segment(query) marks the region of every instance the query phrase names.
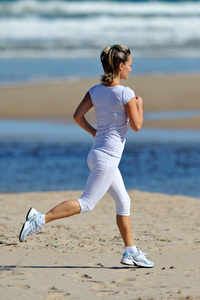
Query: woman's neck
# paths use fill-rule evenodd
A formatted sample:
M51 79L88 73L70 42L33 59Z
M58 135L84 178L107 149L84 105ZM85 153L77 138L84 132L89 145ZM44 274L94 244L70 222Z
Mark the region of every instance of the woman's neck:
M106 86L115 86L120 85L120 78L118 75L118 77L114 79L111 83L107 84L103 84Z

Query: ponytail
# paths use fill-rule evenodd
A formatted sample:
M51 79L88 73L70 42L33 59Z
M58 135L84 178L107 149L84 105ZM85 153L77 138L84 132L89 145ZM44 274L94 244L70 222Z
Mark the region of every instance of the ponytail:
M100 56L101 61L104 71L104 75L101 76L101 81L103 84L107 84L111 83L118 74L119 70L119 66L122 61L125 64L128 59L128 57L130 54L130 50L128 47L121 45L115 45L111 46L105 46Z

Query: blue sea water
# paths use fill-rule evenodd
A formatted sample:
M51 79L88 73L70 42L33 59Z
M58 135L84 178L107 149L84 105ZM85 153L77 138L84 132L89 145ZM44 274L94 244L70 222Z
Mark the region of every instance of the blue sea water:
M16 121L2 120L0 123L0 192L23 192L34 191L83 190L89 171L86 161L87 156L92 144L92 137L75 125L37 121ZM138 133L128 130L126 145L120 165L120 169L127 189L136 189L146 191L185 195L196 197L200 197L200 190L199 186L200 178L200 130L175 130L143 129Z
M99 78L103 73L99 58L93 58L65 59L60 59L48 58L40 59L36 58L32 59L0 59L0 86L28 83L33 83L53 81L63 81L61 80L72 81L84 78L90 78L94 77ZM179 74L186 73L200 73L200 58L133 58L133 70L130 76L133 76L141 74L152 74L175 73Z

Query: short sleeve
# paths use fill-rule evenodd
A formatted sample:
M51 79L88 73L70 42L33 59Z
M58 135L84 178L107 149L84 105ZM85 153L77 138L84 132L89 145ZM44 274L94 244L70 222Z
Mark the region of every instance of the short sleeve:
M128 87L125 87L124 92L123 90L123 95L122 100L124 105L126 105L131 99L135 97L135 94L133 90Z
M92 95L95 88L95 86L92 87L88 90L90 91L88 91L92 101Z
M93 92L96 86L96 85L92 87L89 89L89 93L91 96Z

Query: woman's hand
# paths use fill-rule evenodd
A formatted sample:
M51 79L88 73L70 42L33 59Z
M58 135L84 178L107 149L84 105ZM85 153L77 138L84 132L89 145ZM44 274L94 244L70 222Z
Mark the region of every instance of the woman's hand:
M136 96L136 102L137 108L139 106L143 106L143 100L140 96Z

